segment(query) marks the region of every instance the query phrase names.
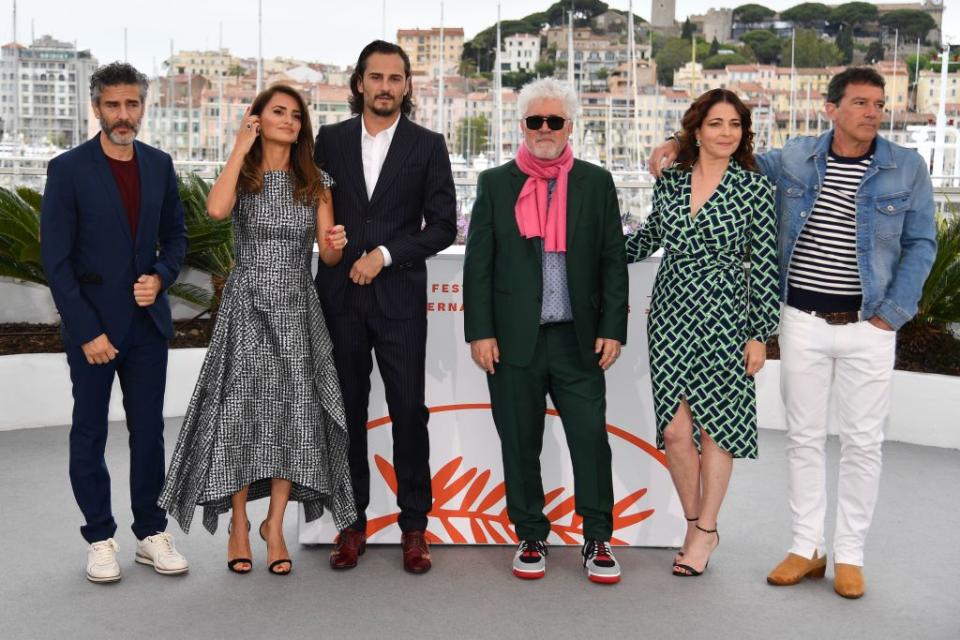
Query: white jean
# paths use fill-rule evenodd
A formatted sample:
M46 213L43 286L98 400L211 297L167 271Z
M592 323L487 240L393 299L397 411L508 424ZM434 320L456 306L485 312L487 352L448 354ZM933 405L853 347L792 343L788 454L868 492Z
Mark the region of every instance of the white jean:
M781 392L786 411L789 504L792 516L793 539L791 552L807 558L825 554L826 475L825 450L828 422L828 404L832 392L841 441L836 522L833 544L835 562L862 566L864 544L877 499L881 469L881 450L884 426L889 412L891 384L895 355L896 332L878 328L866 321L844 325L829 325L823 320L786 305L782 313L779 340L781 355Z

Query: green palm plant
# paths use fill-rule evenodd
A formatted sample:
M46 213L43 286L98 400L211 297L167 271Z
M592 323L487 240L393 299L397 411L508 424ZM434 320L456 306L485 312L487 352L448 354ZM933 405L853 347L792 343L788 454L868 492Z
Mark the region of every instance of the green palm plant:
M938 250L929 275L925 283L918 307L916 321L920 323L936 323L941 324L960 323L960 214L947 217L943 217L938 220Z
M193 173L179 181L179 193L184 206L188 240L188 247L184 265L209 274L211 281L210 289L179 281L168 289L169 294L202 308L201 314L215 314L219 306L225 284L234 263L232 226L229 220L215 221L206 214L206 198L211 186ZM48 284L42 266L40 251L40 221L42 194L25 186L13 190L0 187L0 276L44 285Z
M184 208L189 247L183 265L210 275L212 291L180 281L169 288L170 294L203 308L201 315L208 313L214 317L219 307L226 281L234 265L233 233L230 219L218 221L210 218L206 210L206 200L211 186L196 174L190 174L179 182L179 192Z
M47 281L43 271L40 250L40 194L32 189L21 187L14 190L0 188L0 276L45 285Z

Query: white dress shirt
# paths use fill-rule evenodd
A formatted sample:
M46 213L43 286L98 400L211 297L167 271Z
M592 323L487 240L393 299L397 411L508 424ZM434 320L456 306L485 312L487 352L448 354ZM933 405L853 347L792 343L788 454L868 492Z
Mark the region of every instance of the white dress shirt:
M400 118L399 114L391 126L375 135L371 135L367 130L361 114L361 152L365 183L368 199L372 196ZM384 245L378 247L384 257L384 267L389 267L392 263L391 255Z

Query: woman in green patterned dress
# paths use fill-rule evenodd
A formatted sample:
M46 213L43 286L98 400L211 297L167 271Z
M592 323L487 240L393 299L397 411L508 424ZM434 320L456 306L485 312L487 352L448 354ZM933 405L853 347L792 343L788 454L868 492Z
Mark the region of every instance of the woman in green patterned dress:
M657 430L657 447L665 449L670 472L688 523L685 540L674 562L674 576L701 575L719 541L715 523L732 471L732 458L757 458L757 432L754 375L764 364L766 338L776 330L779 316L775 203L772 185L755 168L750 112L735 94L725 89L712 89L698 98L685 114L680 135L681 159L676 168L665 171L654 187L652 212L640 230L626 238L628 262L642 261L662 246L664 255L654 286L648 323L649 352Z

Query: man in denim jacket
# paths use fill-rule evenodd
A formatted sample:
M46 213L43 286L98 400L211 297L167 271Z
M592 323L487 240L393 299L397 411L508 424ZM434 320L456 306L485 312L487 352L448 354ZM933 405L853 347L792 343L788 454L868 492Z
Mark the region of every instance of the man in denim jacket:
M776 184L779 220L780 294L784 303L779 340L781 352L781 391L786 410L789 487L793 542L787 557L767 576L773 585L795 585L807 577L823 577L826 566L824 523L826 511L825 445L831 387L841 443L836 526L834 536L835 592L854 599L864 594L863 549L878 494L883 429L889 410L896 331L915 315L922 290L937 250L932 185L926 164L916 152L899 146L877 135L884 116L884 79L869 67L851 67L830 80L825 109L834 129L818 137L797 137L780 149L756 156L762 172ZM656 150L650 161L653 172L676 155L676 144L670 141Z

